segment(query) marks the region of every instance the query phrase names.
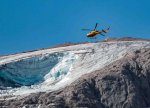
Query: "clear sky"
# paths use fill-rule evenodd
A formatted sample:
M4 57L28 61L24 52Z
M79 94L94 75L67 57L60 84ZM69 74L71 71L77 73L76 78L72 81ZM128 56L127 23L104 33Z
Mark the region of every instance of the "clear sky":
M99 24L98 29L104 28L110 25L112 30L106 35L114 37L130 36L135 37L150 38L150 0L0 0L0 54L8 54L23 51L41 48L45 48L54 45L66 42L73 42L92 41L86 38L86 32L80 30L83 28L93 28L93 27L97 21ZM103 37L98 36L98 39L102 39Z

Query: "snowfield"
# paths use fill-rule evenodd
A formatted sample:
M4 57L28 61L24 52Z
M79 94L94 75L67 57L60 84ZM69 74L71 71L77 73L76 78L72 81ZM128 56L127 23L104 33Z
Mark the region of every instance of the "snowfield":
M150 48L150 42L148 41L119 41L117 42L104 42L94 43L82 44L71 46L57 48L40 50L32 52L22 53L0 57L0 96L18 96L27 95L31 93L42 92L48 92L60 89L70 84L74 81L76 80L83 75L94 71L100 69L109 64L123 57L127 54L128 51L133 51L139 49L146 48Z

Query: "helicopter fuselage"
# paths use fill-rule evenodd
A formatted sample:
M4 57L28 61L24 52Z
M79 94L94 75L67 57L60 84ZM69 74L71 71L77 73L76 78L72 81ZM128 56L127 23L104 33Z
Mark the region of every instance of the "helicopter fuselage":
M100 32L96 30L94 30L90 32L87 34L87 37L93 37L98 34L100 34Z

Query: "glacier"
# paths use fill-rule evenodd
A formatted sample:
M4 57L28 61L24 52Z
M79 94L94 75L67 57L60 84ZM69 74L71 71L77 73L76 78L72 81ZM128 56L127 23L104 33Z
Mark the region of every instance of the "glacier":
M47 49L40 50L31 52L21 53L5 56L0 57L0 97L7 96L11 96L13 97L18 96L22 96L27 95L31 93L42 92L49 92L57 90L67 86L68 85L82 76L82 75L90 73L102 68L107 65L115 61L120 59L125 56L127 52L137 50L137 49L148 48L150 47L150 42L148 41L118 41L114 42L104 42L92 43L82 44L71 46L57 48Z

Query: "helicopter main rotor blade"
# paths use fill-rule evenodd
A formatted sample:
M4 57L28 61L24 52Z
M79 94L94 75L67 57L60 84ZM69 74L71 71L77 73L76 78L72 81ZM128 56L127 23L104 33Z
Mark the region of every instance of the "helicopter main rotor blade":
M91 29L90 29L82 29L80 30L91 31Z
M94 30L96 30L98 23L96 23Z
M100 35L105 36L105 35L101 33Z

